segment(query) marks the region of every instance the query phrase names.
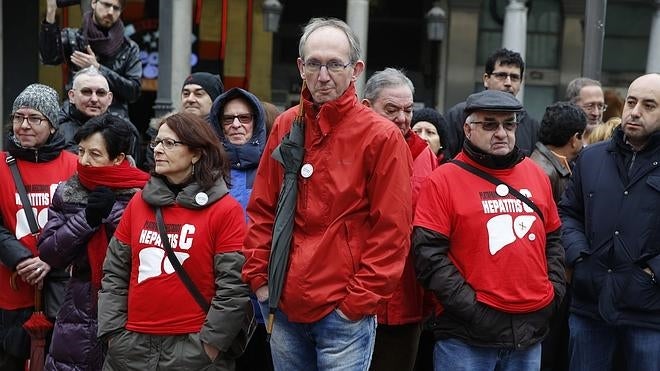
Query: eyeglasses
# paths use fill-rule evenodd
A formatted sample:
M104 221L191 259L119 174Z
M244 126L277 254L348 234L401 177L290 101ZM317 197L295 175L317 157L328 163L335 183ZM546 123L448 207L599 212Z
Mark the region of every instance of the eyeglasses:
M120 6L116 5L113 4L106 1L97 0L97 3L99 3L105 7L108 10L112 9L112 10L116 12L120 12L122 9Z
M508 77L513 82L518 82L522 79L520 74L501 72L494 72L490 74L491 76L495 77L495 79L502 81L506 80Z
M165 139L156 139L152 140L149 144L150 149L154 149L160 144L167 150L171 150L178 144L186 144L183 142L168 138L163 138Z
M320 71L322 67L326 67L327 71L331 73L339 73L343 71L347 67L353 63L349 62L344 64L338 61L330 61L325 64L321 64L320 62L314 60L310 60L312 61L304 62L303 64L305 72L310 73L316 73Z
M223 115L222 118L224 125L229 125L233 124L234 120L238 117L238 121L242 124L246 124L251 122L252 120L253 115L249 113L243 113L245 114L227 115Z
M515 131L518 125L518 122L512 121L508 121L500 123L496 121L474 121L469 124L475 124L480 125L486 131L497 131L501 125L506 131Z
M90 88L84 88L80 89L75 89L73 90L78 90L82 95L86 97L91 97L95 93L97 97L102 98L106 97L109 93L108 91L104 89L100 89L94 90Z
M12 124L18 126L22 125L26 119L30 126L42 126L44 122L46 122L49 120L47 118L33 115L27 116L20 114L14 114L10 116Z
M599 111L604 112L607 108L608 107L607 104L601 103L588 103L590 104L582 105L580 106L585 110L590 111L594 111L592 110L597 109Z

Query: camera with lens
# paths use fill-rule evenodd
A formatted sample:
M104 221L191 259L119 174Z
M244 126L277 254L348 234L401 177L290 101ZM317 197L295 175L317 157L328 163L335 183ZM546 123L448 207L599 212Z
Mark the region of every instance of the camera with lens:
M66 28L61 31L61 39L64 56L68 62L71 56L76 50L87 54L87 48L89 44L86 38L80 33L76 32L76 29Z
M56 5L59 9L60 8L66 7L74 5L79 5L81 2L81 0L56 0Z

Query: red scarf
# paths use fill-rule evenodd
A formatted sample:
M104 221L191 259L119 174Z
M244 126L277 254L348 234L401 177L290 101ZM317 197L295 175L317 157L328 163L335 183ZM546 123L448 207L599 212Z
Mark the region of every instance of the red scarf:
M413 160L414 160L428 147L427 143L411 130L409 130L407 134L404 136L407 143L409 147Z
M77 168L79 180L82 185L89 190L93 190L97 186L106 186L113 189L119 189L142 188L146 183L149 178L148 174L136 168L129 165L128 161L123 161L121 164L113 166L94 167L90 166L84 166L78 163ZM100 289L102 274L102 266L105 258L108 245L108 237L106 233L105 225L101 224L100 228L94 233L88 242L87 247L87 251L91 274L91 281L92 285L96 290Z

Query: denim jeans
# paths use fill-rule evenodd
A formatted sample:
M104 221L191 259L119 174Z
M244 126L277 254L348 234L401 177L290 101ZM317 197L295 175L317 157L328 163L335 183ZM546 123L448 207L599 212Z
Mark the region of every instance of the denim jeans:
M651 329L628 326L615 326L609 325L604 322L571 313L569 317L569 327L570 331L569 350L570 370L588 371L593 370L604 371L617 369L614 357L615 353L622 358L620 361L626 370L660 370L660 331Z
M273 363L276 371L304 370L327 370L364 371L368 370L371 360L375 340L376 328L376 316L366 316L358 321L352 321L342 318L335 309L319 321L312 323L300 323L290 322L282 311L276 310L275 319L270 341ZM261 308L264 318L268 318L268 312L267 303L260 303Z
M528 348L523 349L503 348L492 348L471 346L457 339L449 338L451 339L442 339L437 341L434 348L434 370L439 371L451 370L456 371L538 371L540 368L541 352L541 344L538 343Z

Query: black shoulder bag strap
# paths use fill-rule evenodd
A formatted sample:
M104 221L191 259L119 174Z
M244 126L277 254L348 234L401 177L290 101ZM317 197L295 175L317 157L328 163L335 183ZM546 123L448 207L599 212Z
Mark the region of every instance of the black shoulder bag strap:
M162 243L165 248L168 258L181 280L205 314L209 311L210 306L202 294L192 281L190 277L184 269L173 251L169 242L166 232L165 224L163 219L162 212L160 207L155 207L157 223Z
M30 202L19 170L17 165L16 160L13 156L6 152L6 162L11 170L12 176L22 204L29 227L31 232L34 237L37 237L39 233L39 228Z
M448 161L473 174L478 176L490 182L495 185L504 185L508 187L510 193L518 199L523 202L538 214L542 222L546 222L545 221L543 214L536 204L527 197L521 193L513 187L498 178L487 173L471 165L459 160L453 159Z

